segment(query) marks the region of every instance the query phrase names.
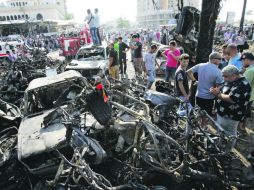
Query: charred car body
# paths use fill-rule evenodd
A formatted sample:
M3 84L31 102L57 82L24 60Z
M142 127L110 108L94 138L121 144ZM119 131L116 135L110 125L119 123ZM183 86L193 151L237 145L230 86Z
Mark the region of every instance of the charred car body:
M200 12L197 8L188 6L184 7L183 7L182 11L178 16L177 22L177 26L175 30L169 32L173 35L174 39L183 47L184 51L190 55L195 57L195 52L197 45L199 33L199 28Z
M108 61L107 57L106 48L102 46L98 46L88 45L80 48L76 55L74 60L72 60L70 64L66 66L66 70L75 70L79 72L85 77L89 80L93 79L94 77L99 76L101 77L108 73Z
M57 157L53 160L51 156L55 157L53 149L59 147L60 152L61 150L68 149L66 141L66 128L64 124L60 123L55 123L49 124L44 121L45 117L56 114L55 107L56 107L74 99L81 91L85 84L82 76L77 71L67 71L56 76L34 79L29 85L25 92L22 110L25 116L22 120L19 128L18 139L18 158L27 168L32 174L40 174L54 170L55 162L57 162ZM32 162L38 159L42 162Z

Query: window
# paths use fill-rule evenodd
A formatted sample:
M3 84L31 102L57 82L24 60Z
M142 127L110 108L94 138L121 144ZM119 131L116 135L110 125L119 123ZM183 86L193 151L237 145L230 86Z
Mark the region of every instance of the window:
M13 20L14 20L14 18L11 14L10 19Z
M7 16L7 20L10 20L10 18L11 17Z
M16 6L18 6L18 2L16 2Z
M15 14L14 16L14 20L17 20L17 16Z
M19 2L19 6L21 6L21 2Z
M29 18L27 14L26 13L25 17L27 20Z
M18 15L18 19L21 19L21 15Z
M23 2L23 6L25 6L25 2Z

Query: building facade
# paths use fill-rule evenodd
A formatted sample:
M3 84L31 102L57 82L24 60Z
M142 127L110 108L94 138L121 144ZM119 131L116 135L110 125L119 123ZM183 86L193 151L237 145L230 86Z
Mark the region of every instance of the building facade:
M158 28L159 25L167 25L169 22L169 20L175 18L175 14L179 13L178 8L178 1L176 0L154 0L155 4L155 6L152 0L137 0L137 18L138 26L144 28L142 27L149 28ZM198 8L199 8L201 4L201 0L184 0L184 6L192 6Z
M0 9L0 20L3 21L30 20L31 21L42 20L50 19L55 20L60 20L64 19L66 12L66 5L65 0L7 0L5 4L1 4Z

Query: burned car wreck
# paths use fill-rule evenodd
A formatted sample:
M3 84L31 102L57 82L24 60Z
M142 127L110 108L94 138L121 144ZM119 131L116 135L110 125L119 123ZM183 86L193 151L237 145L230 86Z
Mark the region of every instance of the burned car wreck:
M66 66L65 70L75 70L79 72L90 81L92 79L97 76L103 77L102 76L108 73L108 65L107 52L105 47L101 46L100 46L87 45L80 48L77 53L74 60L73 60Z
M253 177L251 168L232 152L228 152L223 143L234 137L227 136L211 117L198 107L188 110L186 103L170 94L147 89L135 80L125 79L112 81L110 88L105 89L99 81L94 87L77 71L70 70L54 76L39 78L31 81L25 91L23 100L20 109L7 103L0 101L1 115L7 121L0 131L0 189L28 189L37 190L58 189L87 190L92 189L103 190L134 189L138 190L191 189L230 189L234 187L241 189L253 189ZM209 131L204 131L199 122L200 116L205 117L216 126L222 132L218 134ZM179 107L186 107L186 113L183 115L179 113Z

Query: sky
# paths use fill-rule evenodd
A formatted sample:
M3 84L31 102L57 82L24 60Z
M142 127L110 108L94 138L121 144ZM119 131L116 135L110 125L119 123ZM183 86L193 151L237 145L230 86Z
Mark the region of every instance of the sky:
M70 12L74 14L76 20L79 21L83 21L85 16L86 16L86 10L90 8L92 11L96 8L98 8L100 17L102 23L114 20L120 17L126 18L131 21L135 21L137 12L136 8L137 4L137 0L66 0L67 4L67 10ZM74 2L78 2L79 3L74 3Z
M67 8L70 12L74 14L76 20L81 21L83 20L86 14L86 11L89 7L92 11L94 8L98 8L100 13L101 21L102 23L108 21L113 20L120 17L124 17L130 20L131 21L135 21L137 13L137 0L67 0ZM240 20L242 11L243 4L243 0L222 0L222 4L223 6L219 16L221 21L226 20L226 16L228 11L234 11L236 12L235 21ZM248 19L252 18L253 21L254 19L254 0L249 0L246 2L248 2L246 10L253 10L253 15L248 17ZM80 2L77 4L73 2L75 2Z
M67 4L67 10L74 15L76 21L82 22L83 21L85 16L86 16L86 11L89 7L93 12L94 8L98 8L99 10L100 18L102 23L106 23L105 22L114 20L120 17L126 18L131 21L135 21L136 19L137 10L136 6L137 4L137 0L66 0ZM236 13L235 21L240 20L241 16L241 13L243 5L243 0L222 0L223 4L223 6L219 16L220 20L225 21L226 19L226 13L229 11L235 11ZM253 15L252 16L248 16L247 19L251 19L254 20L254 4L254 0L248 0L248 2L246 10L251 10L253 11ZM5 0L0 0L0 2L5 2Z

